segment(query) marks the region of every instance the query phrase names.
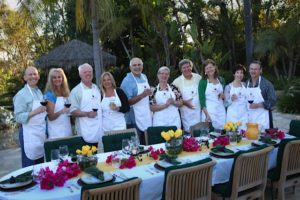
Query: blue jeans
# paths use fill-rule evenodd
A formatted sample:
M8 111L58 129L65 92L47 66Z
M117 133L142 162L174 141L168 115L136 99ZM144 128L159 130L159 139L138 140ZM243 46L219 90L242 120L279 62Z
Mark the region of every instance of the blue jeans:
M22 166L23 168L29 166L40 163L43 163L44 161L44 157L40 158L36 160L32 160L27 157L24 150L24 146L23 131L22 127L20 127L19 130L19 138L21 150Z

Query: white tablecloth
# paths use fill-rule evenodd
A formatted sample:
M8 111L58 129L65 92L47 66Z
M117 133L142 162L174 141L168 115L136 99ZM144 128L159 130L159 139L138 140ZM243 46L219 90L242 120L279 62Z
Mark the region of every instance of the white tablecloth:
M6 192L0 191L0 199L3 200L9 199L22 200L26 199L37 200L80 200L80 187L77 183L78 178L74 178L69 180L65 183L64 187L56 187L51 190L41 190L38 185L23 191L10 192ZM138 177L142 179L142 182L140 188L140 199L146 200L150 200L161 199L162 192L163 188L164 176L164 171L154 170L154 163L149 165L140 166L130 169L126 169L113 172L122 177L130 178L133 177ZM224 183L228 181L233 162L232 158L227 159L217 158L211 157L218 163L214 166L213 173L213 177L212 184ZM203 159L210 155L207 153L203 153L199 152L198 154L182 158L191 162ZM276 166L276 158L278 149L276 147L270 154L269 165L269 169ZM32 167L23 168L9 174L1 178L1 180L5 180L13 175L17 175L30 170L34 167L30 166ZM103 153L97 155L99 162L105 162L107 156L112 153ZM243 146L237 146L231 150L244 150L249 149L249 145L245 145ZM42 167L50 166L51 168L55 169L54 164L50 162L39 165ZM154 148L164 147L164 144L153 145ZM117 178L116 181L122 181L121 179Z

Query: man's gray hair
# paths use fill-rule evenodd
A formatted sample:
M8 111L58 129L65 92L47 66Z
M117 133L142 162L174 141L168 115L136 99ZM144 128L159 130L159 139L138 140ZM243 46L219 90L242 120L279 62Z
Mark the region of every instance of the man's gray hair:
M168 67L164 66L163 66L159 68L157 74L161 73L163 71L168 71L166 72L170 74L170 69Z
M129 66L133 66L132 65L133 60L139 60L143 66L143 62L142 59L138 58L139 57L135 57L131 59L129 63Z
M80 74L83 68L87 67L93 70L92 66L89 64L87 63L85 63L81 65L78 67L79 74Z
M179 62L178 66L179 64L179 68L181 71L181 67L185 64L189 64L191 67L192 68L193 68L193 64L191 60L189 59L183 59Z

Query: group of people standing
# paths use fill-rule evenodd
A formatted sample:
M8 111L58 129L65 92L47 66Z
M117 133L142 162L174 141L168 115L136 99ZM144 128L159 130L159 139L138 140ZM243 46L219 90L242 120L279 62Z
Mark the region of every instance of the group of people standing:
M249 66L251 78L246 83L242 83L246 70L244 66L238 65L233 71L234 81L225 87L225 82L219 75L217 66L213 60L208 59L203 63L202 76L193 72L193 63L185 58L178 63L182 74L171 83L169 83L170 69L164 66L160 68L157 73L158 85L150 88L147 77L143 72L143 61L139 58L132 58L129 63L130 71L122 81L120 88L117 87L114 78L110 72L104 72L101 76L99 88L93 81L93 68L87 63L80 65L78 69L81 82L70 91L64 71L60 68L53 68L49 72L44 94L38 89L37 84L40 78L38 70L34 67L28 67L24 73L25 86L13 98L15 119L21 126L19 133L22 152L22 167L43 162L44 150L44 141L48 138L59 138L73 135L71 125L70 116L75 117L75 129L77 134L81 135L86 144L97 145L101 139L104 131L121 130L134 127L138 130L141 143L144 143L144 132L151 126L176 126L188 132L191 126L203 121L211 122L214 128L221 130L226 121L242 121L242 129L248 121L258 123L264 128L269 128L270 112L276 101L275 91L271 83L261 76L261 64L255 61Z

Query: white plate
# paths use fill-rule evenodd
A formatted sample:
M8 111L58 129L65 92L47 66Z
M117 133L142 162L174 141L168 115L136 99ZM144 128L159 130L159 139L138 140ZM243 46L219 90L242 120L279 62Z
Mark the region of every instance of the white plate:
M159 160L158 162L157 160L157 165L163 168L165 168L169 167L174 166L174 165L170 163L165 161L166 160ZM177 159L177 161L181 162L179 165L187 163L187 161L182 159Z
M102 181L95 177L89 174L84 174L81 178L82 181L87 184L94 184L107 182L112 180L113 178L112 174L108 172L104 172L104 180Z
M210 151L211 154L221 157L230 157L234 155L236 153L222 152L216 152Z
M31 183L32 183L33 180L32 179L24 182L20 182L9 184L11 183L4 184L0 184L0 187L4 189L11 189L20 187L25 186Z

